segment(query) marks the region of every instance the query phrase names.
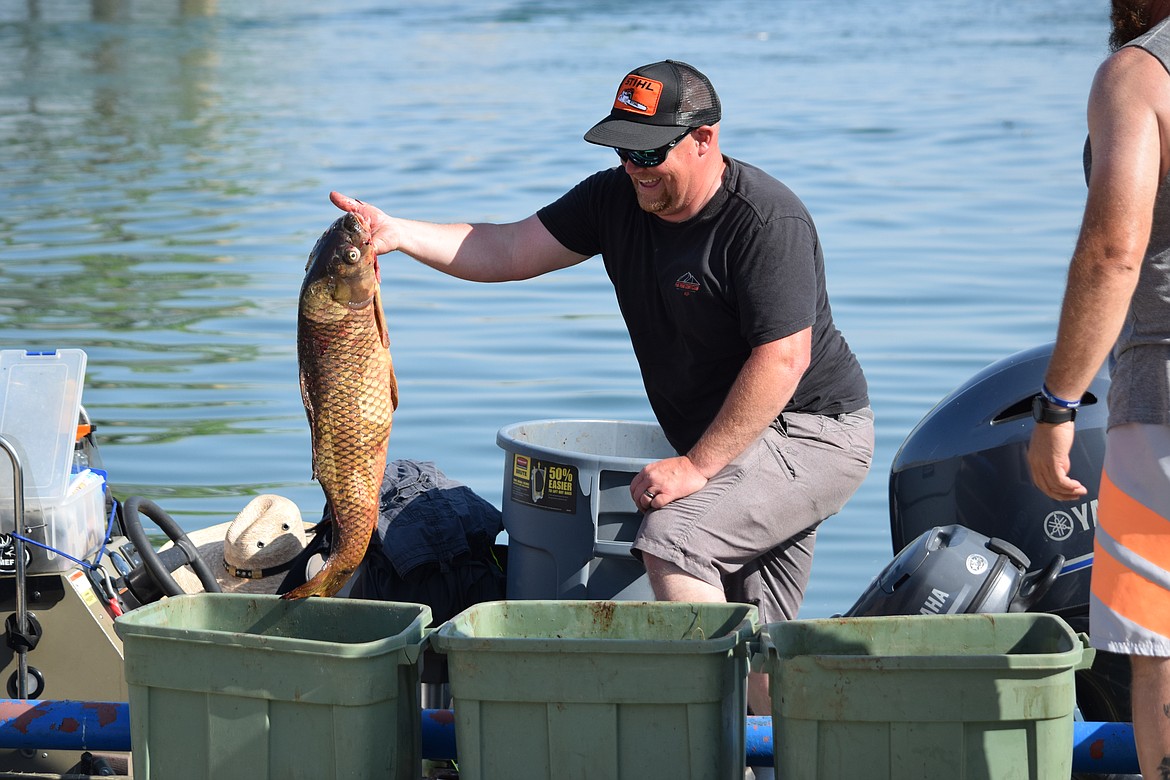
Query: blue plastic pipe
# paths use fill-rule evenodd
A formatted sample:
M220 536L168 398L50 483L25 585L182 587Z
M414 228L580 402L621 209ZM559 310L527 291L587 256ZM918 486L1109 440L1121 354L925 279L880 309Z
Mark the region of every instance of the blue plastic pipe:
M0 749L39 749L117 751L131 751L129 708L127 703L0 699ZM1139 772L1131 723L1076 722L1074 726L1072 768L1076 773L1134 773ZM422 709L421 752L423 758L436 760L456 758L455 720L451 709ZM746 765L751 766L774 766L774 746L771 717L749 716L746 723Z
M1073 759L1072 766L1075 772L1109 774L1136 774L1140 772L1134 741L1132 724L1115 722L1090 722L1074 721Z
M130 743L130 723L128 705L124 703L6 699L0 699L0 745L7 749L48 749L104 751L128 751Z
M455 727L453 711L449 709L422 709L421 756L425 759L443 760L456 758L456 748Z

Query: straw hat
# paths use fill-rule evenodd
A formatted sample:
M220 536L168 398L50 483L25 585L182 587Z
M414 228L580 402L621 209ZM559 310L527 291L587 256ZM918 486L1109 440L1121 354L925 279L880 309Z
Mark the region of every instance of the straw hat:
M214 574L224 592L274 594L293 560L306 546L312 524L303 522L298 507L290 499L267 493L251 500L234 520L187 534ZM203 587L190 567L182 566L173 573L177 583L188 593L203 592Z

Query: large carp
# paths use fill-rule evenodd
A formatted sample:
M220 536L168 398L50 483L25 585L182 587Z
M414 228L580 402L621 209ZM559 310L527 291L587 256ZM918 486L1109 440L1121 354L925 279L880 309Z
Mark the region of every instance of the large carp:
M336 595L364 558L377 518L393 412L398 406L398 391L389 348L389 337L380 296L377 256L369 244L370 232L362 218L349 212L335 221L316 243L309 257L299 300L297 339L301 391L311 433L313 474L326 495L332 522L331 550L323 568L307 582L282 596L286 599Z

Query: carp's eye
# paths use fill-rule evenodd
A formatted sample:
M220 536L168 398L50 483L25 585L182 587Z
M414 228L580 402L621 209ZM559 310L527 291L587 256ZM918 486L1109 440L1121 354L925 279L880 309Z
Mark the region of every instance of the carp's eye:
M347 249L346 254L347 257L350 262L357 262L360 258L360 251L355 247L352 246Z

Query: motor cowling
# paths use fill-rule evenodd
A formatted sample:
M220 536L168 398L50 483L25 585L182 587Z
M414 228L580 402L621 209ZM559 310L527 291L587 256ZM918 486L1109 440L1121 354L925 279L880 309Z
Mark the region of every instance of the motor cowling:
M1054 502L1033 485L1027 461L1027 447L1034 425L1030 404L1043 380L1053 345L1047 344L1014 354L988 366L938 403L909 434L893 460L889 481L891 537L895 554L931 528L956 524L989 537L1007 541L1032 561L1045 567L1059 554L1065 561L1052 586L1030 608L1062 615L1078 630L1085 630L1098 490L1104 455L1109 377L1104 366L1091 382L1076 419L1076 435L1071 453L1071 474L1085 485L1089 494L1075 502Z
M1064 559L1058 555L1042 569L1029 574L1030 560L1019 548L1001 539L989 537L957 524L930 529L911 542L875 577L869 587L844 615L855 616L1025 612L1040 599L1056 578Z

